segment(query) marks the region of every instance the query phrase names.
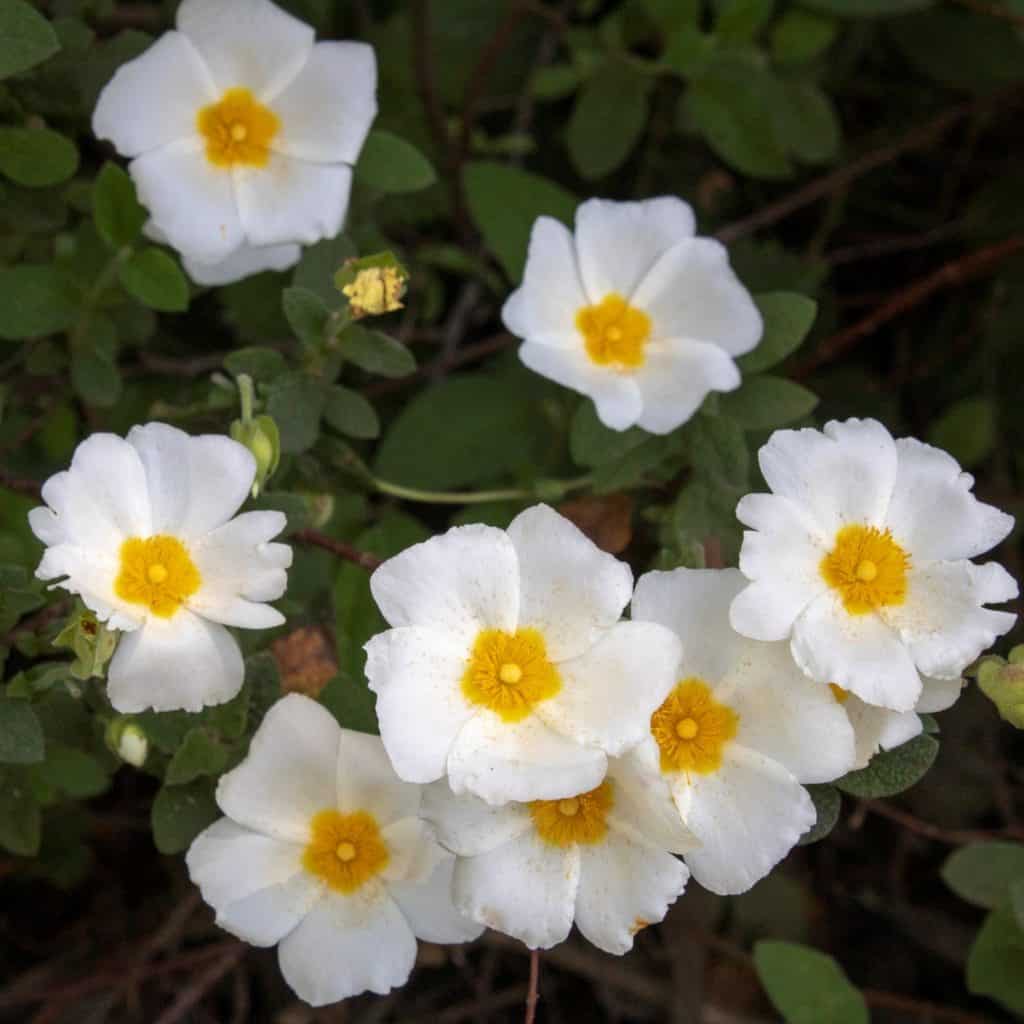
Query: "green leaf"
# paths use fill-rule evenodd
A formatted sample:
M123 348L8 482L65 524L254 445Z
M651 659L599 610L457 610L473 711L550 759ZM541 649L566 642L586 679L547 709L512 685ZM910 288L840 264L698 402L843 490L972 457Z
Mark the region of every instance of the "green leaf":
M492 162L469 162L464 169L464 184L470 213L491 251L502 265L511 281L517 282L521 279L533 222L540 216L551 216L567 224L571 222L577 200L560 186L547 179L520 169Z
M168 764L164 783L170 787L189 783L203 776L219 776L227 766L228 752L224 745L207 729L199 727L190 730Z
M797 64L811 61L825 51L835 39L839 26L833 18L798 9L787 10L775 24L771 38L773 57L778 64Z
M116 361L116 331L108 316L94 312L79 344L73 350L71 356L71 378L76 394L89 405L99 407L113 407L119 402L122 392L122 382Z
M305 249L301 259L294 272L292 282L294 286L304 288L317 294L332 308L337 306L341 298L334 283L335 274L347 260L356 258L358 253L354 244L346 235L342 234L332 239L325 240Z
M23 770L8 769L0 771L0 846L14 854L28 857L35 856L39 850L41 838L41 812L30 783Z
M330 312L324 300L315 292L302 287L293 286L282 291L282 306L286 319L298 338L308 346L316 347L323 344L325 327L330 316Z
M745 379L739 390L721 395L719 408L722 414L731 417L747 430L763 430L777 428L801 419L809 414L818 404L818 398L806 388L790 380L768 375L755 375Z
M366 684L355 681L340 673L329 681L319 696L319 700L343 727L370 734L379 734L379 729L375 708L376 697Z
M809 332L817 314L817 304L814 300L800 294L787 292L769 292L754 297L764 322L764 330L761 340L755 349L738 359L738 364L744 373L760 372L777 364L798 348Z
M1010 896L1010 904L1016 919L1018 926L1024 930L1024 878L1012 882L1009 888Z
M839 964L830 956L800 944L774 941L760 941L754 945L754 963L760 980L773 1004L788 1024L869 1024L869 1014L864 997L849 981Z
M732 43L750 41L771 17L774 9L774 0L726 0L720 6L713 34L722 41Z
M79 157L74 143L59 133L46 129L32 130L0 126L0 172L18 184L31 187L44 187L58 184L73 176L78 167Z
M789 177L793 168L785 149L776 133L776 113L774 99L777 95L777 81L769 71L751 62L730 57L716 61L691 86L685 97L685 109L713 151L726 162L745 174L768 179Z
M115 248L133 244L140 236L148 215L146 210L138 201L134 184L128 174L116 164L107 161L98 175L93 189L93 217L98 232L107 243Z
M164 251L153 247L148 247L131 255L119 268L119 280L129 294L147 307L163 312L182 312L187 310L189 302L189 288L187 280L177 261Z
M1024 1015L1024 933L1009 906L993 910L987 917L973 944L968 956L966 974L967 988L971 993L995 999L1014 1014Z
M0 79L26 70L47 59L59 50L59 41L49 22L29 4L21 0L0 0Z
M225 369L235 377L245 373L259 381L269 381L286 372L287 364L282 354L276 350L265 347L253 346L239 349L228 354L224 361Z
M422 391L405 406L387 431L376 455L375 472L386 480L411 487L445 489L496 480L519 466L529 466L533 461L533 428L538 414L529 394L512 393L502 381L480 375L453 376Z
M406 346L382 332L367 328L357 324L351 324L341 333L339 350L345 359L369 373L389 378L399 378L407 376L416 369L416 359Z
M0 269L0 338L8 340L22 340L41 337L63 331L73 324L79 312L73 283L66 273L54 266L25 264L15 267Z
M568 124L567 140L569 153L575 168L586 179L599 179L617 168L625 161L643 133L648 116L648 98L652 80L621 61L610 60L600 66L587 81L579 93Z
M930 768L938 752L938 743L932 736L920 735L895 749L876 754L866 768L849 773L835 783L840 790L855 797L870 799L889 797L902 792L916 784Z
M841 141L841 127L832 101L818 85L808 80L778 82L774 105L776 136L789 152L802 162L814 164L826 163L834 160L838 154Z
M802 6L845 17L894 16L932 6L937 0L800 0Z
M41 725L32 705L28 701L0 696L0 763L19 764L30 764L42 761L45 755L45 743Z
M1024 881L1024 845L1008 842L992 841L974 843L954 851L946 860L941 870L942 879L962 899L977 906L992 909L1006 903L1010 893L1011 884L1017 881Z
M836 825L841 807L841 796L838 790L833 786L825 784L813 784L805 786L815 806L817 816L815 825L800 838L799 845L807 845L820 841L829 835Z
M39 766L38 772L41 777L72 799L89 799L104 793L110 786L110 774L96 758L85 751L71 746L56 743L49 746L45 762Z
M599 419L593 402L585 401L580 403L573 418L570 430L570 452L574 462L581 467L593 468L615 462L650 438L648 433L637 427L618 432L605 426Z
M213 795L213 785L210 780L205 779L181 786L164 786L154 800L151 810L151 824L156 847L162 854L177 854L187 849L197 835L221 816Z
M266 411L275 421L280 432L281 452L294 454L308 450L317 441L324 402L324 386L320 380L302 371L293 371L276 378L272 383Z
M995 402L990 398L980 396L963 399L955 403L931 425L928 434L929 443L948 451L967 470L983 462L994 450L998 440L997 409Z
M345 436L363 439L377 438L380 432L380 423L376 412L370 402L357 392L351 389L336 385L327 389L324 410L324 417L333 428Z
M377 130L371 132L367 138L355 168L355 176L358 181L386 193L397 194L420 191L434 184L437 179L436 171L424 155L412 144L387 131Z

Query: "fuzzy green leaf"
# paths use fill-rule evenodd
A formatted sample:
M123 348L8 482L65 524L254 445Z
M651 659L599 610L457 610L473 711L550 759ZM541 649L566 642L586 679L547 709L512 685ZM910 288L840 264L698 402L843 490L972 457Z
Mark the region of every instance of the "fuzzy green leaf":
M351 389L336 385L327 389L324 410L324 417L333 428L343 435L361 439L375 439L380 433L380 421L371 403L360 394Z
M22 72L42 62L57 52L60 46L57 36L50 24L33 6L23 0L0 0L0 79Z
M968 990L975 995L987 996L998 1001L1013 1014L1024 1015L1024 932L1010 907L1002 907L991 912L987 917L968 955L966 977Z
M228 751L215 735L203 727L192 728L186 735L166 768L165 783L169 786L176 786L191 782L203 776L218 776L224 771L228 758Z
M941 870L943 880L962 899L977 906L993 909L1005 903L1009 896L1012 883L1024 880L1024 845L1010 842L993 841L974 843L954 851L946 860Z
M42 761L45 755L45 744L41 724L31 704L27 701L0 696L0 763L19 764L30 764Z
M352 323L341 334L339 350L345 359L371 374L391 378L406 377L416 369L416 360L408 348L400 342L381 332Z
M24 264L16 267L0 269L0 338L8 340L23 340L46 336L66 329L74 322L78 314L78 305L73 282L66 273L54 266Z
M815 806L817 816L815 825L804 834L799 841L799 845L807 845L820 841L829 835L837 823L841 807L841 796L839 792L834 786L824 784L812 785L806 787L809 794Z
M134 184L128 174L116 164L107 161L98 175L93 189L93 216L97 230L103 239L114 248L132 244L139 238L148 215L146 210L138 201Z
M758 346L749 353L739 358L738 363L744 373L760 372L776 365L799 347L812 327L817 313L817 302L807 297L796 293L784 292L769 292L754 297L764 323L764 330Z
M920 735L895 749L876 754L866 768L849 773L835 783L839 789L848 794L859 798L874 799L893 796L910 788L920 780L932 765L937 754L939 744L932 736Z
M301 371L291 371L275 379L272 384L266 411L276 422L280 435L281 451L285 453L299 453L308 450L318 439L324 401L324 387L321 380Z
M722 395L720 401L720 412L732 418L747 430L764 430L777 428L797 421L810 414L819 402L817 396L801 385L787 379L768 375L754 375L746 378L739 389Z
M759 977L772 1002L788 1024L868 1024L869 1013L863 996L849 981L839 964L830 956L805 946L790 942L762 941L754 946L754 962Z
M386 193L397 194L420 191L435 183L438 175L428 159L412 144L387 131L376 130L371 132L367 138L355 168L355 176L358 181Z
M149 247L131 255L119 270L119 280L129 294L149 308L163 312L184 312L189 306L189 288L187 280L177 261L167 253L154 247Z
M55 185L67 180L75 174L79 163L78 151L73 142L59 133L46 129L32 130L0 126L0 172L18 184L30 187L43 187Z
M187 785L177 786L166 786L160 790L153 802L151 810L151 824L156 847L162 854L177 854L188 848L197 835L219 817L220 813L214 798L213 785L210 780L204 779Z

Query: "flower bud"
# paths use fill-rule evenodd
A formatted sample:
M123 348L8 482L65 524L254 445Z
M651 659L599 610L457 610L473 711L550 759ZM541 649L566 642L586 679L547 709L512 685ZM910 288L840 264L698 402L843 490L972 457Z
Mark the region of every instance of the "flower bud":
M88 609L81 608L70 616L64 627L52 642L55 647L70 649L76 656L69 669L74 679L85 680L93 677L104 678L106 666L115 651L118 640L118 633L97 620Z
M233 421L229 429L232 439L244 445L254 456L257 466L252 489L252 497L257 497L270 477L277 469L280 459L280 443L279 432L275 422L269 415L259 415L247 422L241 419Z
M123 761L135 767L142 767L147 759L149 746L147 736L140 726L124 715L110 721L106 731L106 742L110 750Z

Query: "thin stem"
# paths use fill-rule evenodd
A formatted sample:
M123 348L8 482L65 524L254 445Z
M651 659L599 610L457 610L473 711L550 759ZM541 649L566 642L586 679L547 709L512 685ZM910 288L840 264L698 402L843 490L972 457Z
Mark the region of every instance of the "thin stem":
M254 386L252 378L247 374L240 374L236 380L239 394L241 413L241 421L245 424L251 423L253 414L254 402Z
M371 553L356 548L352 545L329 536L313 529L305 529L296 532L293 536L294 540L314 546L319 547L344 560L360 566L370 572L374 571L381 563L382 559Z
M549 497L555 500L574 490L588 486L592 479L589 474L572 480L556 481L543 481L535 488L513 488L482 491L454 492L424 490L391 483L375 477L371 478L372 486L380 493L406 500L429 504L478 504L497 501L526 500Z
M524 1024L534 1024L539 996L539 950L535 949L530 951L529 980L529 986L526 1001Z

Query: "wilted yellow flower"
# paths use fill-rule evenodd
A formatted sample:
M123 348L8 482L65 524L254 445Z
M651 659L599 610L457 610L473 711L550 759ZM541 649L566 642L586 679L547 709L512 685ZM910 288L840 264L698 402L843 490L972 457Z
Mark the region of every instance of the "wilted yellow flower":
M348 298L352 315L357 318L369 315L374 316L396 311L404 307L402 301L406 290L406 275L400 268L389 266L367 268L360 270L352 282L342 287L343 294Z

